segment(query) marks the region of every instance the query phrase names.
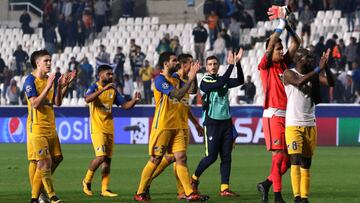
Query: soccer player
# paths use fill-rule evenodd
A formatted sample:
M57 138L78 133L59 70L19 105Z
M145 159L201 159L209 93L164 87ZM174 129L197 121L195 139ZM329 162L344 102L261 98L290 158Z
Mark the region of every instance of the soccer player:
M315 68L316 58L307 49L299 49L294 56L295 68L284 71L284 82L286 94L288 100L286 114L286 125L285 134L287 147L291 163L291 180L293 192L295 199L294 203L308 203L308 199L310 186L310 168L313 154L315 149L317 136L315 117L315 105L320 102L320 89L319 82L325 85L334 86L333 76L330 70L327 66L327 62L330 54L330 49L321 57L319 66ZM325 69L326 76L322 75Z
M70 81L69 77L61 76L58 82L58 86L54 88L55 73L47 75L51 70L51 58L49 53L45 50L32 52L31 59L31 64L35 70L26 78L24 85L28 106L27 130L28 140L28 159L30 160L29 167L29 173L32 190L32 195L31 202L37 203L42 185L44 187L50 199L50 203L58 203L62 201L56 196L53 185L52 178L52 173L61 161L62 159L62 155L59 140L56 131L53 104L60 106L62 101L62 97L66 81ZM36 168L34 167L36 162Z
M90 86L85 96L85 100L89 105L91 125L90 124L91 137L96 158L91 161L85 177L82 182L83 186L83 191L86 195L91 196L94 194L91 190L91 182L95 172L101 164L102 166L101 196L106 197L115 197L119 195L108 189L110 178L110 168L114 142L114 125L112 111L113 103L125 109L131 109L140 99L140 93L136 91L134 98L126 102L125 100L116 89L113 80L113 72L111 66L104 64L98 67L98 81Z
M229 52L227 62L229 64L227 69L223 76L218 76L219 65L219 61L215 56L211 56L206 59L206 67L207 73L203 78L200 84L200 89L203 93L203 118L205 129L205 157L201 159L192 177L192 186L194 191L198 192L199 179L203 172L216 161L219 154L221 159L220 168L221 179L220 196L237 196L239 195L230 190L229 186L231 166L231 154L232 152L234 139L233 134L233 126L230 113L229 98L228 89L239 86L244 83L244 77L240 62L243 52L241 48L237 54ZM236 63L237 71L237 78L229 78L234 67Z
M184 149L184 152L179 151L178 153L185 153L181 156L184 156L187 160L186 151L188 146L189 140L189 133L188 118L193 123L199 135L199 136L203 136L204 132L203 129L191 111L189 98L190 98L189 94L197 94L197 81L195 77L193 84L189 90L180 101L178 113L180 114L180 119L178 123L178 129L184 130L184 134L176 134L174 140L173 144L173 148L177 148ZM186 199L185 191L182 185L176 172L176 167L175 158L173 154L167 154L162 158L161 162L152 176L148 188L149 188L152 181L165 170L166 167L173 163L173 167L176 179L176 183L178 194L178 200ZM193 59L192 55L188 54L180 54L178 57L179 65L180 67L178 71L171 76L178 79L180 83L180 87L184 86L188 80L187 76L190 70L192 65L198 66L197 65L198 62L193 63ZM148 189L146 193L149 193ZM149 194L147 194L149 199Z
M199 65L192 67L188 75L188 81L180 88L180 81L171 75L176 72L178 61L174 52L165 52L159 55L159 63L163 69L161 74L155 79L155 87L154 91L155 105L155 111L149 143L149 151L150 159L147 163L142 172L140 183L137 191L134 197L134 200L139 201L150 201L146 193L146 189L152 176L160 163L165 153L173 153L176 161L176 172L185 191L187 201L199 201L206 200L205 197L194 192L191 187L189 174L186 162L186 157L185 148L174 148L173 144L175 137L184 139L186 132L184 129L179 129L178 125L181 120L179 110L180 102L186 94L195 79L197 71L199 70ZM181 146L185 147L186 145Z
M29 175L30 185L32 188L33 179L37 169L37 163L35 153L33 148L29 140L29 136L27 136L27 154L29 162L29 166L28 169ZM63 98L67 91L70 83L76 78L76 71L72 71L63 75L58 79L60 79L54 87L56 89L57 87L61 88L61 93L62 97L60 98ZM52 158L51 173L54 174L55 170L59 165L62 162L63 158L62 152L61 150L59 138L57 133L55 130L54 135L56 136L57 140L54 145L55 151L58 153L50 155L52 156ZM40 191L40 194L38 199L40 203L50 202L49 201L49 200L45 193L45 191L43 191L43 186Z
M272 152L272 164L270 174L266 180L257 184L257 188L261 195L262 201L264 203L268 203L268 192L272 184L275 197L275 203L281 203L285 202L282 197L281 193L282 185L282 176L290 166L289 159L287 153L285 139L285 116L287 99L282 81L283 73L288 67L291 62L294 55L300 44L300 39L287 23L285 9L284 7L278 7L274 6L269 9L270 19L278 18L280 23L271 36L266 42L266 51L258 66L262 82L264 96L263 128L267 150ZM291 43L288 50L284 56L283 46L279 37L285 28L289 33L291 37ZM282 10L281 16L277 11Z

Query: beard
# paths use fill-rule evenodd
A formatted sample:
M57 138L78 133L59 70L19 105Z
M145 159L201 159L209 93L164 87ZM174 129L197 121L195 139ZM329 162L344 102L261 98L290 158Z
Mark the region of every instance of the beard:
M172 67L169 69L169 73L172 74L176 72L180 69L180 64L175 65L177 66Z

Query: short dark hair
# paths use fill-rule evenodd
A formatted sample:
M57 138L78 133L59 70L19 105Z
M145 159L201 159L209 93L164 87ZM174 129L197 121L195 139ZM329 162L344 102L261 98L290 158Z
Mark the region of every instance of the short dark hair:
M208 61L211 60L215 59L217 62L219 61L217 57L213 55L206 58L206 65Z
M161 53L159 57L158 63L161 68L163 68L165 62L169 62L171 56L175 56L177 55L173 52L169 51L164 51L166 52Z
M178 61L182 64L183 64L187 63L188 59L188 58L192 58L194 57L190 54L184 53L185 54L180 54L178 57Z
M266 41L265 48L267 49L271 38L268 38ZM279 38L278 37L276 43L280 43L283 41Z
M34 69L38 68L37 67L36 64L36 60L41 57L48 55L50 56L50 53L46 50L45 49L41 50L35 51L31 54L30 61L33 68Z
M310 55L311 53L310 51L304 48L299 48L295 53L293 60L295 64L296 63L302 58L307 55Z
M97 72L98 70L98 74L99 74L103 71L108 70L112 70L113 69L110 65L104 64L99 66Z

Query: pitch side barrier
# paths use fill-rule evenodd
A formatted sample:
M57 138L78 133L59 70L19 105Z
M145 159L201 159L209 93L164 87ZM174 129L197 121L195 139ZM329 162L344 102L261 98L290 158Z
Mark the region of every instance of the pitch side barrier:
M316 107L317 124L318 132L318 145L337 146L360 146L360 105L344 105L324 104ZM153 118L154 106L148 105L136 105L138 106L130 110L124 110L120 108L113 108L113 112L115 125L115 143L120 144L147 144ZM56 123L58 134L62 143L91 143L89 124L89 111L87 107L55 107ZM235 128L239 135L236 139L236 143L243 144L264 144L264 138L261 119L263 110L261 106L251 105L243 105L239 106L232 106L231 111ZM22 143L26 142L26 125L27 107L11 106L4 106L0 108L0 143ZM198 135L193 124L189 121L190 131L190 143L203 143L203 138ZM194 114L201 122L201 107L192 107Z

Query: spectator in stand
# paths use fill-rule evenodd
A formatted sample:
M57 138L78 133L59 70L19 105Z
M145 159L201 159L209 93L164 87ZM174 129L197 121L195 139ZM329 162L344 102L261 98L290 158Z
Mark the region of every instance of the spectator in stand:
M5 62L4 61L1 56L1 52L0 54L0 83L3 83L4 81L4 70L6 66ZM1 96L1 92L0 94Z
M357 29L355 30L360 30L360 0L355 0L356 2L356 12L355 10L356 14L356 18L358 19L358 25L356 25Z
M154 68L150 66L149 61L145 59L144 66L140 69L139 74L142 80L143 84L144 92L144 96L145 104L151 104L152 102L151 82L151 81L154 70Z
M77 69L76 84L76 92L77 98L81 98L85 96L85 91L88 89L89 85L89 79L86 72L80 67Z
M352 63L358 60L357 52L357 48L356 39L355 37L351 37L350 40L350 44L346 47L345 52L346 59L348 66L349 70L352 70Z
M227 51L233 51L232 46L232 44L231 37L229 36L226 28L223 28L221 31L221 36L224 38L225 42L225 46Z
M34 33L34 29L30 27L31 18L27 11L25 9L24 11L20 17L19 20L21 24L21 28L23 32L23 34L32 34Z
M170 47L173 52L177 55L178 55L182 54L183 48L180 44L178 36L174 36L171 40Z
M245 92L244 96L239 96L238 98L238 103L240 103L239 101L244 101L248 104L253 104L254 100L254 97L256 93L256 87L252 81L251 82L251 77L252 76L248 75L246 81L246 82L239 88Z
M63 14L61 14L59 15L58 26L57 24L59 33L61 40L61 49L64 50L65 46L66 48L67 36L67 30L65 18Z
M219 31L218 36L214 43L214 48L213 50L215 55L218 59L219 60L219 64L222 65L224 64L225 54L226 47L226 43L220 32Z
M12 70L10 70L8 66L5 66L4 69L3 75L4 81L3 79L4 85L4 89L3 89L4 91L2 92L3 96L3 98L6 98L6 92L7 88L10 84L10 82L14 75Z
M114 72L116 76L119 83L123 84L124 78L123 80L124 69L124 65L126 58L126 57L122 52L123 47L117 47L115 56L114 57L113 62L116 66Z
M214 43L216 39L218 28L219 18L215 12L216 11L211 11L211 12L207 19L208 26L209 30L210 42L210 48L212 51L214 44Z
M314 14L312 10L310 10L310 7L307 3L304 8L304 9L303 13L302 11L299 17L299 21L302 22L303 25L301 35L302 39L304 39L304 36L307 35L307 41L306 46L309 46L310 44L311 28L311 24L314 20ZM304 40L302 40L302 45L303 47Z
M66 46L70 47L74 47L76 45L77 41L77 21L75 20L71 17L67 17L65 22L66 32Z
M340 39L339 41L339 45L338 45L341 56L340 60L338 66L339 64L339 70L345 70L346 62L346 57L345 55L346 47L345 43L343 39ZM358 48L357 49L358 51Z
M240 41L240 24L236 19L234 16L232 18L231 16L231 21L229 26L229 30L231 35L231 41L232 47L234 50L238 50L239 49Z
M344 95L345 97L345 101L343 102L348 103L354 103L356 98L356 89L354 83L352 79L352 76L349 74L348 73L346 78L347 80L345 87L345 91Z
M124 98L126 101L130 101L132 97L131 95L133 94L134 90L134 85L132 79L128 76L130 75L126 74L124 75L124 79L123 92Z
M57 40L56 34L55 30L53 26L50 26L49 29L46 30L43 37L45 42L45 48L51 55L57 52L56 48Z
M203 12L205 19L208 19L208 17L211 13L211 11L215 11L217 8L216 9L216 4L215 0L205 0L203 7Z
M85 3L85 8L82 15L82 21L84 25L85 31L85 39L87 39L89 38L91 33L92 33L93 19L93 15L91 7L87 6L86 5Z
M328 61L328 65L331 69L332 68L338 69L337 62L337 60L341 58L340 51L339 53L337 42L338 36L335 34L333 34L332 38L327 40L325 44L325 50L329 49L331 50L330 55Z
M197 26L193 29L192 34L194 36L195 48L196 59L199 60L201 65L205 64L204 63L204 60L205 44L208 37L208 34L206 28L202 25L201 21L198 21Z
M253 28L254 26L254 22L252 17L248 12L244 10L241 14L240 16L240 20L239 21L241 25L241 28Z
M347 18L348 32L352 32L354 31L355 21L354 19L355 15L356 8L357 8L355 0L348 0L344 2L342 3L344 3L343 6L344 6L343 10L344 14L346 17Z
M332 101L330 102L335 103L344 103L344 98L345 88L342 82L339 80L338 75L339 72L337 72L335 71L336 74L332 73L334 74L334 77L335 85L333 90Z
M79 20L80 19L82 19L82 16L85 9L86 4L86 0L80 0L82 1L78 2L78 5L76 9L75 10L75 18Z
M358 93L360 93L360 69L358 65L358 63L356 60L354 63L353 61L352 68L352 79L355 85L355 87Z
M319 40L315 46L315 53L317 56L317 58L320 58L325 51L326 51L324 41L324 39L325 41L324 36L320 36Z
M81 61L80 67L86 74L88 79L87 80L89 86L92 82L93 74L94 70L92 65L89 62L87 57L84 57Z
M17 88L17 82L13 79L11 79L10 84L11 85L7 87L6 92L6 96L9 101L8 101L10 105L19 105L20 95L20 90L18 86Z
M164 52L169 51L171 51L171 48L169 44L166 40L165 38L162 38L159 43L156 49L156 50L159 55Z
M100 51L96 58L97 61L101 63L104 63L109 64L110 62L110 54L106 52L106 48L102 43L100 46Z
M136 47L139 45L136 45L135 40L136 39L131 39L130 42L129 55L131 70L133 71L135 70L134 57L136 54Z
M76 59L73 55L70 59L70 62L68 64L68 70L66 71L72 72L70 71L77 70L78 70L80 65L81 64L77 61L76 60Z
M85 45L86 31L85 25L83 23L80 19L78 20L77 21L77 43L79 47L83 47Z
M16 74L14 75L22 75L22 74L24 67L25 62L29 59L27 52L22 49L22 45L19 45L13 54L14 58L15 56L16 66Z
M126 17L133 17L134 15L134 11L133 13L134 8L134 4L133 0L123 0L122 3L122 17L128 18Z
M102 30L103 26L105 26L107 24L106 19L106 12L108 9L105 1L103 0L96 0L94 6L95 22L96 32L98 33Z
M134 57L134 62L135 68L133 72L133 80L138 81L139 81L140 77L139 79L139 71L142 66L143 66L145 58L146 58L146 56L141 50L141 48L142 47L138 46L136 48L136 55Z
M72 1L70 0L64 0L64 2L62 6L62 10L61 12L64 16L66 18L71 17L72 11Z
M165 33L164 38L165 42L170 46L171 41L170 34L169 33Z

